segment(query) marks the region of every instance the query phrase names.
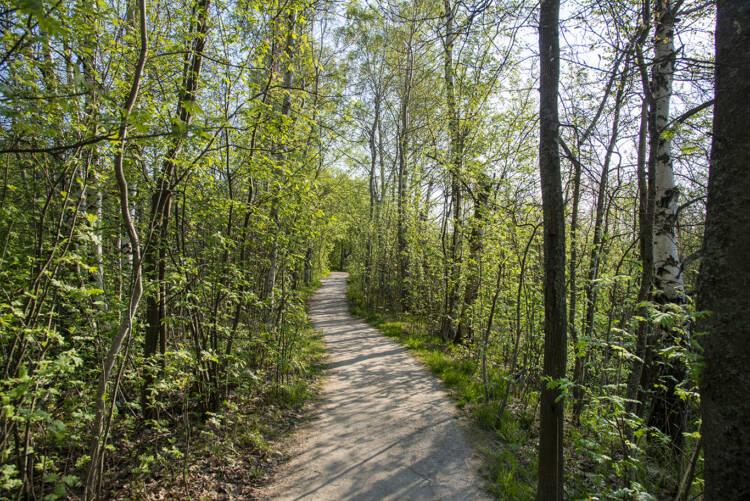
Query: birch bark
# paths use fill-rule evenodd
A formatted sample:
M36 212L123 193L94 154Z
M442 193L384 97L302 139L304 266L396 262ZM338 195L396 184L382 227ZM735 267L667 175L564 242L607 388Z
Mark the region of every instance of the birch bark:
M653 251L655 271L654 280L659 302L671 302L680 303L684 301L684 285L676 241L677 215L679 189L675 183L671 150L671 137L667 132L670 114L670 106L675 59L674 38L675 13L672 0L656 0L654 14L656 19L655 34L654 62L651 85L653 113L653 121L651 133L653 159L653 166L655 174L655 199Z

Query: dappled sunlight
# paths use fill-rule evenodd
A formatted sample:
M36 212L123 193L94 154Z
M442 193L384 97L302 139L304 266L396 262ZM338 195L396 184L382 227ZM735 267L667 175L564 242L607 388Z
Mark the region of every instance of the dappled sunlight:
M325 396L311 424L299 435L305 437L299 452L279 475L268 495L273 499L482 499L485 494L477 487L481 482L476 474L475 456L464 440L462 432L456 421L458 416L440 383L409 355L406 350L349 314L344 292L347 274L332 272L311 302L311 318L315 327L323 331L330 356Z

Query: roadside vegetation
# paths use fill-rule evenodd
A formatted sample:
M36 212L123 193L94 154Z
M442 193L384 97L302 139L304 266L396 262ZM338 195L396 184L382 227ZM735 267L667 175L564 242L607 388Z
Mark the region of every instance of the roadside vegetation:
M430 320L416 315L369 309L363 306L355 284L350 282L347 290L351 313L361 318L385 335L402 344L438 378L446 385L456 404L483 433L472 441L481 453L484 463L483 473L489 490L500 499L534 500L537 472L537 453L539 434L538 384L522 371L509 374L503 363L499 353L493 351L485 361L482 347L473 342L458 344L446 342L430 330ZM679 480L679 472L669 464L668 439L651 430L657 440L646 446L655 459L649 460L621 457L615 462L627 423L622 416L625 402L611 398L600 400L575 423L567 418L565 442L572 445L566 450L566 484L568 499L661 499L648 493L661 491L663 496L668 496L666 487ZM688 439L694 445L696 435ZM639 443L647 444L643 435ZM623 486L628 479L631 487ZM483 442L489 436L491 443Z
M133 422L132 427L113 437L111 466L104 479L107 499L253 499L258 488L270 479L276 467L285 461L284 450L285 441L296 428L306 420L320 389L325 361L325 348L320 334L304 320L288 358L293 369L278 379L273 374L245 373L240 384L232 389L216 411L201 414L191 411L188 402L151 423L145 430ZM299 300L305 304L321 282L316 279L311 285L301 290Z

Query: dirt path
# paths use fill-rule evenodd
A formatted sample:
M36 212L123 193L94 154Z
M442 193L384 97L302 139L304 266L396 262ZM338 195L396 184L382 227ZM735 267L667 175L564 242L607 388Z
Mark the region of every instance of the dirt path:
M438 382L400 346L349 314L345 295L346 273L331 273L311 301L311 317L315 327L323 331L330 359L323 401L317 414L297 435L296 453L263 494L271 500L469 500L492 499L481 489L482 481L477 474L478 458L465 441L455 408Z

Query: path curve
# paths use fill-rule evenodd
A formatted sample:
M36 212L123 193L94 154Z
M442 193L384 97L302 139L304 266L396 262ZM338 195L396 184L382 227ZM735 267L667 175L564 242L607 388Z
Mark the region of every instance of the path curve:
M310 311L313 325L323 332L330 358L322 402L312 421L297 433L296 453L276 475L275 480L264 493L264 498L275 500L477 500L492 499L480 486L484 484L477 474L478 457L467 443L458 421L457 411L438 381L408 354L405 349L349 314L345 293L347 273L331 273L311 300Z

